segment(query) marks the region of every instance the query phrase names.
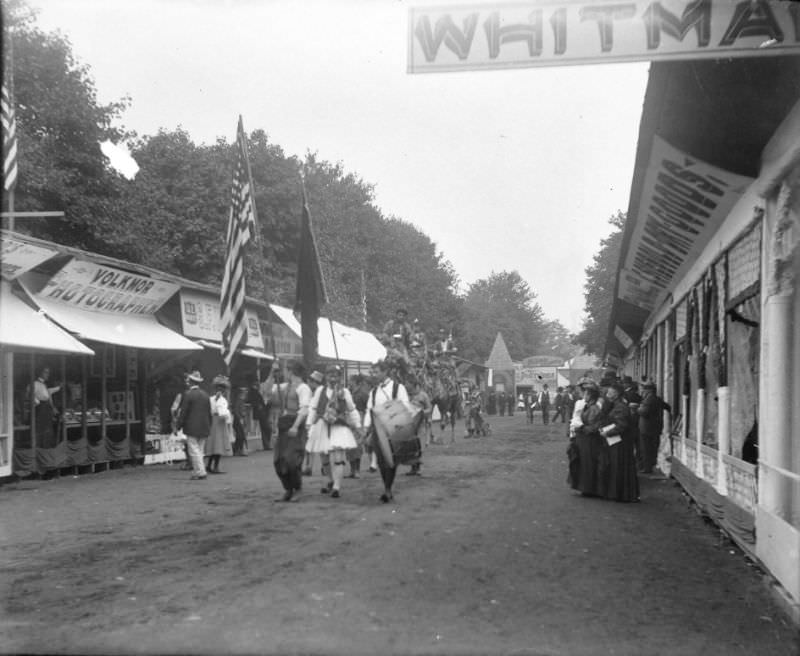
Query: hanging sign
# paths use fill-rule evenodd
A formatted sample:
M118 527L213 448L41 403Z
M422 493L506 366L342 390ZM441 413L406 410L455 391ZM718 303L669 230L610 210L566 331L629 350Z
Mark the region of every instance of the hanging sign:
M654 136L650 160L646 172L637 216L629 218L635 221L628 249L625 253L619 277L617 297L651 312L697 258L746 189L754 181L750 178L731 173L693 158L674 148L661 138Z
M410 8L409 20L408 73L416 73L583 64L670 59L724 58L784 54L800 54L800 8L796 2L785 0L645 0L605 2L601 0L563 0L554 2L505 3Z
M515 363L516 379L517 386L529 386L539 388L546 383L550 387L555 388L557 380L557 371L555 366L525 366L519 363Z
M12 237L3 236L0 251L0 265L2 277L7 280L12 280L54 256L57 255L57 251L30 244Z
M94 263L74 259L69 262L50 279L36 296L48 301L53 301L63 305L84 310L123 315L152 315L179 289L179 285L172 283Z
M181 290L180 295L183 334L187 337L207 340L215 342L221 342L220 314L220 304L219 299L202 293L185 290ZM247 326L247 346L260 349L265 348L257 315L248 309L245 309L245 319Z

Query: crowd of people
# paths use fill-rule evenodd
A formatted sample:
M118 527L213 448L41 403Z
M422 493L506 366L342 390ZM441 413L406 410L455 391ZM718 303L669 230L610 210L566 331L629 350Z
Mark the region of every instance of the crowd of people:
M408 376L409 390L397 377L398 373L391 360L387 359L373 364L369 376L355 375L344 385L342 367L330 363L323 371L307 372L301 362L287 362L285 377L277 361L265 380L258 385L258 393L267 411L266 424L261 424L264 450L273 450L274 469L284 489L281 501L292 501L303 488L303 480L318 470L324 479L320 492L334 498L341 498L344 478L359 478L362 458L368 457L370 472L379 471L385 487L380 499L386 503L393 499L393 484L399 465L409 466L408 475L421 475L422 449L433 442L431 427L432 402L418 379ZM239 420L230 400L230 384L226 376L216 376L211 384L215 392L209 394L202 387L204 379L198 370L185 376L186 388L173 402L173 432L185 439L188 466L193 480L205 480L209 474L221 474L220 463L222 457L235 455L237 436L234 428ZM384 406L392 403L393 421L398 422L398 412L404 412L408 435L401 453L381 449L375 424ZM248 395L235 392L236 398L246 399Z
M247 455L244 409L249 405L260 425L263 449L274 451L274 469L284 489L281 501L292 501L303 488L303 480L318 470L324 479L320 492L340 499L345 478L360 478L362 458L368 458L370 472L380 472L384 488L380 498L385 504L393 499L393 485L399 465L408 466L411 477L421 473L423 449L436 442L434 424L451 425L451 441L455 441L455 419L464 418L466 438L491 434L486 414L512 415L521 409L531 425L539 414L543 424L568 423L569 486L583 494L621 501L639 500L638 474L650 474L655 466L666 406L650 380L637 386L630 377L604 376L599 384L586 376L575 386L557 387L553 394L547 385L518 394L483 390L455 376L455 346L451 336L442 329L439 338L431 348L417 321L409 323L402 307L379 335L387 348L387 358L373 365L368 375L353 375L346 384L339 364L308 372L300 361L288 362L283 372L277 361L264 381L231 390L230 380L221 375L212 379L213 396L202 389L203 377L197 370L185 375L186 388L172 403L173 431L185 437L187 465L196 481L219 473L222 456Z
M657 393L655 383L645 380L640 387L628 376L621 378L606 376L598 383L587 377L578 383L583 395L575 404L569 426L569 444L567 451L569 462L568 482L572 488L584 495L625 502L639 501L638 474L651 474L656 464L660 437L663 427L663 413L671 409Z

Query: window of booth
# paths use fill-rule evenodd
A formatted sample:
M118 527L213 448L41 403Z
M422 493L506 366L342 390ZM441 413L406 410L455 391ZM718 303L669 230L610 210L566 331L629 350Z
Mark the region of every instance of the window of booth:
M95 357L40 354L15 354L13 388L14 468L17 473L42 473L48 470L123 461L138 457L143 439L138 401L139 367L136 350L111 345L94 344ZM50 389L51 403L35 402L32 390L37 386ZM50 374L44 383L40 375L45 368Z

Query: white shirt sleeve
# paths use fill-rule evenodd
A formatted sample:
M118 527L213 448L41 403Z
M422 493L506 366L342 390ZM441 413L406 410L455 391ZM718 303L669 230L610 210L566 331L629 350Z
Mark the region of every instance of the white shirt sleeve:
M309 412L312 396L311 389L307 384L303 383L297 387L298 403L298 417L299 421L298 425L301 425L307 416Z
M308 413L306 420L306 424L309 428L314 425L318 418L317 413L317 409L323 388L323 386L319 386L314 392L309 403Z
M361 427L362 423L360 414L356 408L350 390L344 387L344 394L348 415L348 425L352 428L356 428Z

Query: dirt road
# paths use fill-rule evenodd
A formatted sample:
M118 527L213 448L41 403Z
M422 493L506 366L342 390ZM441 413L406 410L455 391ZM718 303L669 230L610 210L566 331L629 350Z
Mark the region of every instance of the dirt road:
M421 478L398 475L394 504L380 504L380 476L366 472L359 480L346 480L340 500L320 494L320 474L307 479L299 502L273 503L282 494L267 452L222 461L227 474L195 482L175 464L132 468L74 478L14 483L0 487L1 598L0 649L3 653L405 654L587 654L798 654L798 638L764 587L759 571L690 508L675 483L666 479L643 479L641 504L619 504L575 496L565 485L564 427L528 426L521 415L493 419L494 436L428 449Z

